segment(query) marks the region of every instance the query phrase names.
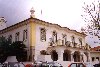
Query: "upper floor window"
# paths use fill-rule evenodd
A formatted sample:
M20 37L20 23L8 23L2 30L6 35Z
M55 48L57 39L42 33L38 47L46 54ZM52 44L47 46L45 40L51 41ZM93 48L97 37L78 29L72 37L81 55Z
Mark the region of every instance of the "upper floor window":
M27 40L27 29L23 31L23 41L26 40Z
M75 38L73 35L72 38L71 36L73 46L76 47Z
M73 35L71 38L72 40L73 45L75 42L75 37Z
M67 35L66 34L62 34L63 42L64 46L66 44L67 40Z
M53 31L53 41L56 42L57 42L57 32L55 31Z
M18 31L15 35L15 41L19 41L19 37L20 33Z
M12 41L12 35L9 35L8 38L10 41L11 43Z
M45 28L41 28L40 31L40 40L42 41L46 41L46 29Z
M79 38L79 43L82 47L82 38Z

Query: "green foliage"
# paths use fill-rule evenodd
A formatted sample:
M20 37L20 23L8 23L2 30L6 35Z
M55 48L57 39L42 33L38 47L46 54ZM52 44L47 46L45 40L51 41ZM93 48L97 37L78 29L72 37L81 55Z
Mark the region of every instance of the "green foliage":
M24 45L22 41L16 41L12 43L11 42L10 40L5 38L6 37L0 37L0 63L2 63L6 60L8 56L16 56L18 61L26 61L27 55L27 51L25 50L26 46Z
M10 42L9 41L4 38L6 37L0 37L0 61L1 63L5 61L7 57L10 50L9 49Z
M17 59L19 62L26 61L27 57L27 51L25 50L26 46L24 45L22 41L15 41L17 42L13 42L11 46L13 51L14 52L10 54L16 55Z

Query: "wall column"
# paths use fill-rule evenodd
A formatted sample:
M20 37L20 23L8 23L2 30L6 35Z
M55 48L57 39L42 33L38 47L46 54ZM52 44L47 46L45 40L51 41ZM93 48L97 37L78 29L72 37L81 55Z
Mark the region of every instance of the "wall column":
M34 57L33 56L35 55L35 51L36 39L36 24L32 22L34 22L33 19L31 19L29 20L30 24L30 33L29 31L30 39L30 61L33 61Z
M91 62L91 59L90 52L88 52L88 62Z
M63 61L63 55L64 51L62 49L59 53L58 51L58 60L56 61Z
M74 52L72 52L71 55L71 61L75 62L74 61L74 56L73 58Z
M80 56L80 62L84 62L83 53L81 53Z

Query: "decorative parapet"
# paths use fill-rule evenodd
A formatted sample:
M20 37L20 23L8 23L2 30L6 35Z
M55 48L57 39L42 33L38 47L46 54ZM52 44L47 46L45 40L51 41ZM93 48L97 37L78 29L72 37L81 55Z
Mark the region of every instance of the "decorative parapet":
M71 47L71 42L69 41L67 41L65 45L69 47Z
M90 50L90 48L88 44L86 44L86 50Z
M79 48L80 48L80 45L77 43L76 47Z
M50 39L49 44L49 46L56 46L61 45L59 46L63 45L62 42L62 40L60 39L57 40L57 42L54 42L52 38L48 38Z
M48 44L49 47L54 46L56 45L52 42L48 42L49 46Z
M53 46L54 44L53 39L51 38L49 38L50 42L49 40L49 46Z
M71 47L76 48L88 50L90 50L90 46L86 44L87 45L83 46L77 43L73 43L69 41L68 41L64 44L63 45L63 40L59 39L58 38L57 42L55 42L51 39L53 38L50 38L50 42L49 43L48 41L49 45L48 47L61 46Z
M72 43L72 45L75 49L76 48L78 47L78 43Z
M85 47L83 46L80 47L83 49L85 49Z
M61 46L62 44L63 46L62 41L61 39L60 39L57 40L57 45Z

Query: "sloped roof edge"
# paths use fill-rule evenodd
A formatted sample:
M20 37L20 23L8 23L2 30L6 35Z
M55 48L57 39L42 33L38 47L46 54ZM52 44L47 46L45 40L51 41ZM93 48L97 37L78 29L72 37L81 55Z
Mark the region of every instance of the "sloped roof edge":
M27 20L32 19L43 22L48 24L55 25L61 28L68 29L69 30L80 34L86 36L86 33L85 35L82 31L82 33L75 30L70 29L67 27L61 27L60 25L52 23L38 19L39 18L33 18L31 17L27 19L15 24L8 27L2 30L0 30L0 32L1 32L9 28L13 27L22 23L25 23L25 21L29 21Z

